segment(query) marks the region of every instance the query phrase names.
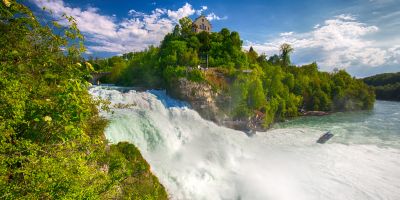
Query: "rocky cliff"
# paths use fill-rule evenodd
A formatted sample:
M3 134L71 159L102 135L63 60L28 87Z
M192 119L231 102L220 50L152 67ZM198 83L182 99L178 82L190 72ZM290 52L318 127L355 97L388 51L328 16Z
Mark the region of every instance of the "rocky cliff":
M188 102L194 110L195 110L205 119L210 120L218 124L226 127L244 131L254 130L261 131L265 130L262 126L262 119L257 114L253 117L246 120L242 120L238 121L233 119L229 116L229 111L230 95L217 91L213 90L212 86L205 82L196 82L190 81L185 78L180 78L170 85L174 87L169 87L168 92L169 95L175 98Z
M225 117L222 113L217 104L217 102L221 95L220 93L213 90L211 85L203 82L194 82L190 81L185 78L180 78L172 84L174 86L169 88L168 93L173 97L188 102L194 110L195 110L204 118L218 123Z

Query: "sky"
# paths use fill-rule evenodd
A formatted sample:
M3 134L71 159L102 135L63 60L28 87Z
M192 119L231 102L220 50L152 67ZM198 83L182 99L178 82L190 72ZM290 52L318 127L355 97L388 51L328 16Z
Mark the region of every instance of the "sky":
M27 5L40 15L42 6L52 11L43 14L48 17L52 16L58 18L65 14L75 17L79 28L85 36L85 43L88 50L87 54L94 57L108 57L134 51L140 51L145 49L150 45L157 46L166 34L171 31L180 18L188 16L193 20L203 13L210 21L213 27L213 32L217 32L224 28L239 32L243 41L243 49L247 50L252 46L259 54L264 53L268 56L279 54L279 46L284 43L290 43L294 49L292 56L292 63L298 65L316 62L322 71L331 71L335 68L344 69L354 76L359 77L364 77L380 73L400 71L400 0L249 0L244 1L232 0L206 0L202 1L162 0L95 0L91 1L79 0L30 0Z

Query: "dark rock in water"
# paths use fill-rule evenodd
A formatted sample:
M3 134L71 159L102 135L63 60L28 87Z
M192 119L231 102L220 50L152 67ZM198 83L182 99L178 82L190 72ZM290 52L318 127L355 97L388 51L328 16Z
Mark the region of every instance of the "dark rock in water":
M334 136L331 132L328 132L324 134L317 140L317 143L323 144L327 142L328 140Z
M256 131L254 130L249 129L251 130L244 131L248 137L251 137L255 135L256 133Z

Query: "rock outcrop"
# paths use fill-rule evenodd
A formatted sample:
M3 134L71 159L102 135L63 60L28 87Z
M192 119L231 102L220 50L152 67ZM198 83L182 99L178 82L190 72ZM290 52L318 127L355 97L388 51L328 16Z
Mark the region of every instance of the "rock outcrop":
M251 130L254 131L262 131L266 130L262 127L263 114L255 113L255 116L250 118L246 120L235 120L229 117L227 112L227 108L229 108L230 96L214 90L211 85L205 82L196 82L190 81L185 78L181 78L172 83L173 87L168 88L168 94L175 98L188 102L194 110L195 110L205 119L210 120L220 125L230 128L247 132Z
M221 94L213 90L212 86L206 83L193 82L188 80L185 78L180 78L172 84L174 86L169 88L168 94L175 98L188 102L194 110L195 110L204 118L215 122L219 124L223 117L224 117L222 113L217 105L217 100Z

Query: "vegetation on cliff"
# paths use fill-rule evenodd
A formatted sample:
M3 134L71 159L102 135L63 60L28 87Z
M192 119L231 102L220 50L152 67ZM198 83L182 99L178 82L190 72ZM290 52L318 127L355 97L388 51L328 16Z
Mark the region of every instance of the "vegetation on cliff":
M343 70L336 71L332 73L318 71L318 67L316 63L300 66L291 66L290 55L294 48L287 44L281 45L281 54L268 57L264 54L259 55L251 48L247 51L242 51L242 42L238 32L232 32L225 28L218 32L209 33L203 32L197 34L191 31L191 20L187 18L180 19L180 25L176 25L172 33L167 34L159 47L149 47L146 51L129 53L119 57L115 57L105 60L112 60L116 64L112 66L111 82L123 85L139 85L147 87L164 88L175 87L176 80L183 77L196 82L206 82L222 93L231 97L229 102L221 106L224 112L234 119L247 119L260 112L264 113L264 127L275 121L299 115L301 110L340 111L367 109L372 109L375 97L373 90L361 81L354 78ZM91 61L94 65L99 63ZM204 69L199 69L199 65Z
M365 83L371 86L375 89L376 97L377 99L384 100L400 101L400 72L396 72L398 73L388 73L380 74L365 78L363 80Z
M93 67L88 63L83 63L80 54L84 49L82 42L82 37L73 18L65 16L65 20L70 22L70 27L63 27L55 21L38 21L33 13L26 7L14 1L3 0L0 4L0 148L0 199L95 199L126 198L149 199L167 199L167 195L163 187L154 176L150 173L148 165L134 146L128 144L108 145L103 133L107 121L99 116L96 106L99 102L93 100L89 94L87 80ZM53 34L54 29L63 33L59 35Z

